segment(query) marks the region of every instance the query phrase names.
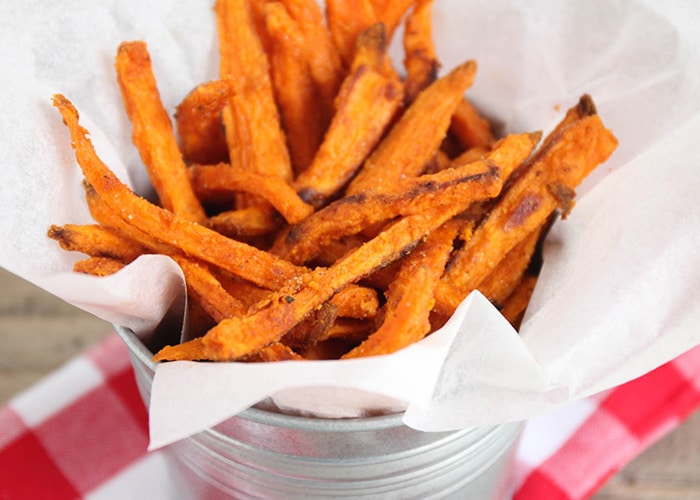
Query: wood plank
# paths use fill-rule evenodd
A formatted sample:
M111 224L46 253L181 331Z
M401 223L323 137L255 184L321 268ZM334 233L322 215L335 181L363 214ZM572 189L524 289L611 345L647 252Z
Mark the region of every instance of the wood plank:
M0 268L0 404L4 403L12 396L40 379L91 345L106 337L112 330L108 323L65 302Z

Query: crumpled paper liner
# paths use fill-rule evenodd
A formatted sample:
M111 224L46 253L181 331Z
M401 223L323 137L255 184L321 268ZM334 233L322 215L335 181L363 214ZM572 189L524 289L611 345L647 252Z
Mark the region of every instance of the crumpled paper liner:
M478 292L470 296L446 326L423 341L390 356L354 360L263 364L167 363L157 367L150 404L151 448L156 448L209 427L269 396L284 410L328 417L358 416L376 412L404 411L406 424L425 430L446 430L522 419L637 377L700 343L700 253L700 211L695 199L700 189L700 155L694 142L700 131L700 62L697 36L684 9L660 12L642 2L537 2L440 0L434 4L434 32L444 71L466 59L477 59L480 68L469 98L497 123L501 133L541 130L548 132L582 93L591 93L605 123L621 142L617 152L582 185L571 217L554 225L545 245L545 266L519 336ZM160 2L155 6L132 0L107 5L85 1L49 3L36 8L15 2L3 2L0 54L2 156L0 265L105 320L133 329L148 343L157 325L182 323L184 292L182 276L174 262L159 256L144 256L113 277L99 278L72 274L72 263L80 257L63 251L45 235L50 224L90 223L68 134L49 98L60 91L75 103L102 159L138 192L147 193L147 178L130 138L131 131L114 76L113 59L120 41L141 38L148 43L164 104L171 111L194 85L216 77L218 62L214 16L211 1ZM400 45L391 49L400 62Z

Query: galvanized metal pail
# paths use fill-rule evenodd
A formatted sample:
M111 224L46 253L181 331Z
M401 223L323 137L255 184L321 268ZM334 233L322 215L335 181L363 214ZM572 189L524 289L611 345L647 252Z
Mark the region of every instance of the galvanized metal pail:
M508 498L512 459L523 424L515 423L449 432L421 432L403 425L401 414L349 419L327 419L292 416L256 408L250 408L215 427L170 445L167 451L176 472L173 476L180 484L185 498L237 498L307 499L312 498L440 499L445 498L486 500ZM116 327L127 344L142 397L148 402L155 368L150 353L130 331Z

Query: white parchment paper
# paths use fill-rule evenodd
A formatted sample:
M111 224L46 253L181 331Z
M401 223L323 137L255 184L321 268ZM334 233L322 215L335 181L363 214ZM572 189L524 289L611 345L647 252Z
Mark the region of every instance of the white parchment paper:
M638 1L481 1L435 0L434 13L436 43L445 70L466 59L477 59L480 71L469 96L505 132L550 130L582 93L591 93L606 124L621 141L615 155L583 184L572 216L556 224L547 241L543 273L519 336L479 293L468 298L445 328L421 342L391 356L336 362L295 362L271 364L167 363L157 369L150 405L151 447L159 447L215 424L270 395L281 408L329 417L362 415L368 412L406 410L405 422L422 430L444 430L522 419L639 376L700 343L700 207L700 154L696 145L700 132L700 61L693 19L700 19L700 10L684 1L657 7ZM76 1L1 3L0 60L0 148L2 161L0 189L0 265L101 318L131 328L146 338L166 314L181 316L185 288L178 267L167 258L146 255L113 277L97 278L72 274L72 263L80 257L63 251L45 235L50 224L90 223L68 134L49 101L55 92L64 93L77 107L102 159L140 194L148 191L145 173L130 139L131 132L114 76L113 59L120 41L142 38L148 43L164 104L171 111L194 85L216 77L218 64L216 33L211 1L108 2Z

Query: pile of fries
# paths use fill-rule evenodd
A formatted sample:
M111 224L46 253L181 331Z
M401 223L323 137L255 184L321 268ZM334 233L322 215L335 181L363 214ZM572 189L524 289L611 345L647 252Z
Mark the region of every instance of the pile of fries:
M326 1L324 12L314 0L217 0L214 8L220 51L219 79L199 84L177 106L174 123L161 102L146 43L139 41L121 43L114 64L134 140L160 202L156 205L134 194L98 157L75 108L62 94L52 99L68 128L85 183L86 198L96 224L52 226L48 234L64 248L89 256L75 264L74 271L101 276L115 273L143 254L169 255L181 268L187 284L191 340L160 349L154 360L271 361L301 359L331 359L388 354L417 341L439 328L468 294L479 289L517 329L534 286L538 269L537 247L554 217L569 213L578 184L613 152L618 142L601 121L591 98L585 94L545 139L538 131L495 138L490 124L464 96L475 77L477 64L468 60L442 75L431 33L431 0ZM404 66L397 69L386 48L403 21Z

